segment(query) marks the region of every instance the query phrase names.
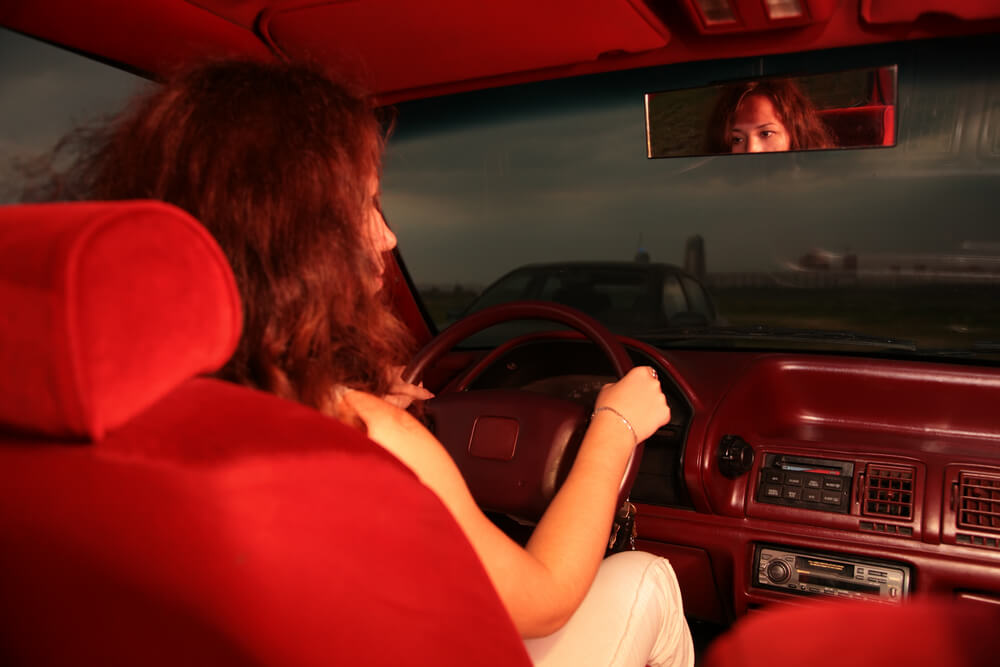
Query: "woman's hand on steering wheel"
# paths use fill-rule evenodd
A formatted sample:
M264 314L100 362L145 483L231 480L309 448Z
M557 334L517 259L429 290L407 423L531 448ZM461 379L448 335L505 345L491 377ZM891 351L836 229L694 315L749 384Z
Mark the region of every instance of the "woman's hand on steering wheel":
M618 418L626 420L633 431L635 439L630 445L646 440L659 428L669 421L671 413L654 369L648 366L640 366L632 369L617 382L604 385L599 393L595 403L595 413L603 408L607 408Z
M407 409L414 401L421 400L427 400L434 397L433 393L423 387L423 383L412 384L403 379L404 367L400 366L395 368L396 374L396 379L388 394L382 398L389 403L403 409Z

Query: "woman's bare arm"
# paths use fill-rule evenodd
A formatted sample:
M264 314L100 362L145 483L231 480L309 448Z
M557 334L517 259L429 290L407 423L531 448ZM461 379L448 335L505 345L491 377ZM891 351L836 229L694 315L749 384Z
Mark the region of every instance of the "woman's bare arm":
M367 424L370 437L398 457L441 499L464 531L479 556L522 636L544 636L560 628L580 604L594 577L605 550L613 518L619 484L636 439L624 423L613 411L598 411L582 441L574 466L524 549L509 538L492 523L477 506L458 469L444 447L411 415L376 397L359 392L347 392L343 398ZM627 417L641 442L669 419L669 411L658 382L647 367L636 368L619 382L605 387L597 399L597 407L608 405Z

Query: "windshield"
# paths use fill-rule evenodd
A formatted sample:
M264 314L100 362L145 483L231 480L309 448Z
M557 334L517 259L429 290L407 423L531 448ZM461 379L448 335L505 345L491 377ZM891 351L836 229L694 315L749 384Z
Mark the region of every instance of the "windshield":
M517 86L401 105L385 168L383 205L399 240L402 258L435 325L443 328L477 302L544 297L539 287L580 261L673 266L688 283L687 297L660 282L658 317L622 317L650 294L636 292L627 304L620 285L594 272L586 279L597 303L620 304L595 313L612 328L660 345L761 346L841 350L856 343L903 353L988 356L1000 349L1000 239L998 187L1000 172L1000 91L995 38L930 41L752 59L685 64ZM688 88L745 77L804 74L898 65L897 145L888 148L647 159L643 96L645 92ZM546 264L547 276L510 272L532 264ZM680 309L718 317L671 319ZM489 286L509 273L505 283L487 292Z

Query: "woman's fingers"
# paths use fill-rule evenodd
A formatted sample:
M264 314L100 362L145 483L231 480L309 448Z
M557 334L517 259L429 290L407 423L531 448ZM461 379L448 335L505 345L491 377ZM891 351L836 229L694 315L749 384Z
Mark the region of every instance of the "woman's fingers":
M634 368L616 383L604 387L599 394L594 408L607 406L622 414L630 423L640 441L647 438L670 419L670 410L662 391L655 370L647 365Z
M421 385L413 385L400 381L395 384L384 398L388 402L401 408L405 409L415 400L425 400L433 398L434 394Z

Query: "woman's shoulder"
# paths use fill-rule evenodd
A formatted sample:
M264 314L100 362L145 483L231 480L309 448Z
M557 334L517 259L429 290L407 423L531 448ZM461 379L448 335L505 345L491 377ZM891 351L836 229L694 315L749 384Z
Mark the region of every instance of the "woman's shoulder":
M381 420L386 419L405 421L407 417L413 418L408 413L382 398L368 392L340 386L336 388L334 393L337 400L346 407L355 413L367 423L371 419Z
M394 453L402 447L411 451L422 443L439 447L440 445L423 424L407 411L380 397L360 390L344 389L340 395L340 401L366 425L369 437Z

